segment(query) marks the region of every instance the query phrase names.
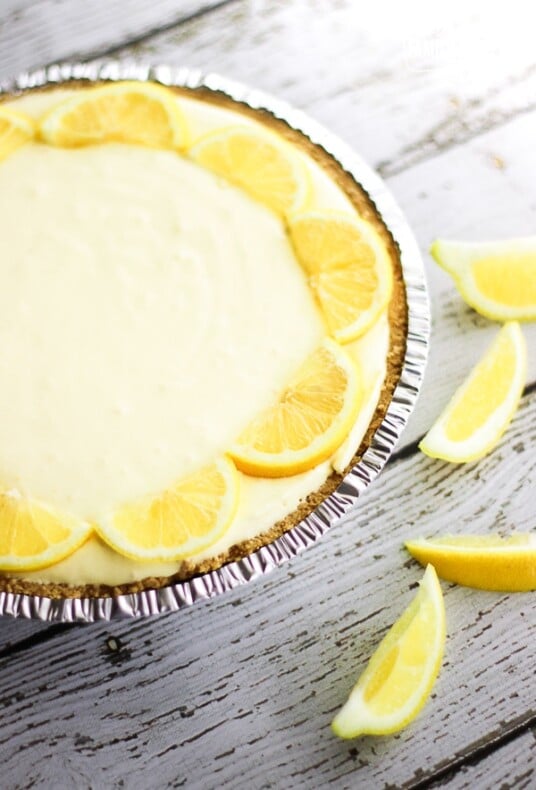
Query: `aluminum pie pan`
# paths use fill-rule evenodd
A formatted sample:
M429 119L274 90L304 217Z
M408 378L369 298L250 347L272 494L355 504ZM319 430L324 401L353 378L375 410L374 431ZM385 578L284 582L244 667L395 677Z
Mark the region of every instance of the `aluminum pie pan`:
M71 80L106 81L132 80L160 82L165 85L188 89L192 93L209 90L254 110L260 110L283 122L329 154L358 184L372 201L399 249L408 311L408 328L405 353L399 379L383 420L372 437L369 447L333 493L327 497L302 521L275 540L241 559L230 562L215 570L157 589L125 594L113 597L53 599L42 596L0 592L0 615L63 623L107 621L116 618L133 618L161 614L182 609L199 601L208 600L261 577L295 557L316 542L356 505L357 500L383 468L391 455L415 405L424 376L428 352L430 329L430 311L423 261L414 236L401 210L381 178L347 144L302 112L267 94L211 73L183 67L155 66L129 61L101 61L90 63L63 63L24 73L11 80L0 83L0 93L19 94L35 88L60 85Z

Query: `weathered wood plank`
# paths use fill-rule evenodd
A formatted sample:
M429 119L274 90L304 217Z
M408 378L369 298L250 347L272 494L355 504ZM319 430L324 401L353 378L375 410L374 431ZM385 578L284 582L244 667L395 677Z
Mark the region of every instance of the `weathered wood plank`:
M104 778L111 787L126 777L125 753L135 766L138 785L150 783L157 764L159 784L185 780L193 787L209 784L259 787L273 775L279 786L376 786L418 782L468 756L487 739L499 738L533 720L536 710L532 645L536 636L535 596L485 593L444 584L449 634L444 666L432 699L419 719L402 734L388 739L372 738L348 744L333 739L327 725L384 632L409 601L422 571L402 551L402 539L419 533L436 534L450 530L482 532L495 528L533 529L532 494L536 480L536 395L525 398L510 441L478 465L455 467L415 455L394 462L363 499L358 512L328 538L286 568L249 589L160 620L73 628L25 651L23 667L16 655L0 660L0 697L6 701L0 742L5 782L50 783L58 770L77 771L81 787ZM24 767L9 746L15 742L20 750L31 746L36 759ZM120 643L105 643L111 633Z
M0 10L0 73L3 77L58 60L87 58L144 37L158 31L180 24L183 20L210 10L230 0L160 0L150 3L140 0L129 0L128 4L120 0L90 0L83 2L76 0L8 0L7 6L3 0Z
M446 778L437 783L432 784L431 787L441 787L447 790L472 790L476 788L501 788L501 790L529 790L536 786L536 730L532 728L519 737L494 751L475 763L464 766L450 778Z
M12 650L15 645L26 644L28 639L42 633L47 631L49 627L48 624L23 620L13 620L7 617L5 618L0 618L0 656L1 656Z
M278 94L305 108L353 144L373 164L387 174L493 126L516 114L534 108L536 77L533 60L533 47L524 0L514 0L507 20L498 7L475 2L468 14L467 3L453 3L441 22L418 0L409 0L401 10L382 0L364 15L351 0L327 4L312 0L296 0L292 3L269 3L264 0L236 0L218 9L218 2L188 0L181 4L180 16L176 16L176 3L166 0L150 5L135 0L125 15L122 3L96 0L81 7L75 0L36 0L33 5L6 19L0 29L0 75L5 76L55 59L95 57L113 47L114 51L129 38L148 35L152 29L169 26L200 9L217 7L208 17L195 19L123 50L117 54L219 71ZM507 36L517 42L506 59L495 56Z
M465 376L484 351L498 329L498 325L481 317L466 305L453 285L451 278L438 267L427 253L432 241L439 236L469 240L481 240L534 234L536 229L536 192L534 176L536 172L536 154L532 141L536 132L536 112L518 117L501 127L479 136L462 147L452 149L410 168L405 172L386 180L404 211L415 233L424 257L430 290L433 324L431 350L427 372L419 403L402 438L401 447L415 441L425 433ZM536 324L523 325L529 353L528 382L536 381ZM501 157L505 169L496 168L494 157Z
M14 13L20 13L24 9L32 5L35 5L36 0L3 0L2 5L0 11L1 18L4 18Z
M313 0L269 3L264 0L253 0L216 10L209 18L195 20L120 53L124 55L215 71L279 95L307 111L341 135L386 175L498 124L517 113L533 108L536 82L531 27L527 22L527 7L523 0L514 0L506 18L500 7L493 4L453 2L440 20L432 7L415 0L398 5L382 0L367 8L367 14L352 0L324 3ZM516 42L505 57L497 57L497 51L503 51L505 36Z

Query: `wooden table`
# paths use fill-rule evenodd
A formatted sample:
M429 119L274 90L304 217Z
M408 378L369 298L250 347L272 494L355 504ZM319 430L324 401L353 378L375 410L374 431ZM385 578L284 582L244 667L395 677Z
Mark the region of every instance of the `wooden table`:
M535 529L536 334L534 326L525 327L531 355L528 384L518 413L502 444L484 461L461 468L428 459L417 450L418 441L498 329L465 306L449 281L426 254L434 236L481 240L536 232L536 71L533 29L525 2L510 1L500 12L487 2L450 2L441 19L437 4L335 1L191 0L4 0L0 6L0 79L59 59L116 56L201 67L258 86L298 105L353 145L387 181L410 220L426 258L434 318L431 358L421 399L392 461L349 518L316 546L263 581L203 605L158 619L87 626L68 626L6 620L0 624L1 788L30 787L60 788L111 787L377 788L381 787L536 788L535 595L499 595L443 584L448 618L448 642L440 678L422 715L399 736L342 742L331 736L328 725L380 638L411 598L422 570L403 552L402 541L409 536L506 528Z

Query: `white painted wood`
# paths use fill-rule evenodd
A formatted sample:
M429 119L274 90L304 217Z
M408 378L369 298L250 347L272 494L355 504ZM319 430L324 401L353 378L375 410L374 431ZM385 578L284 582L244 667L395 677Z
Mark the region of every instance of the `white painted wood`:
M231 4L211 13L209 24L200 18L126 50L124 54L149 60L197 67L222 74L272 92L311 113L354 146L371 164L387 173L501 122L512 114L534 108L536 81L532 27L526 0L512 0L505 15L502 5L481 0L454 0L439 15L433 3L417 0L398 3L382 0L364 6L351 0L295 0L278 3L255 0Z
M383 633L410 599L421 571L400 548L404 539L416 534L534 528L536 395L529 394L499 448L480 464L456 468L410 452L410 443L421 436L497 329L464 307L447 277L428 259L434 319L431 361L423 395L402 443L407 453L391 464L361 502L358 511L314 548L263 582L191 610L158 620L56 630L41 624L0 622L0 699L3 715L0 750L4 785L146 787L185 784L189 787L373 787L410 785L469 758L472 762L449 779L454 787L486 787L508 781L500 762L513 754L514 774L524 782L525 748L536 716L533 649L536 632L536 603L533 595L504 596L444 585L449 626L447 656L434 695L420 718L399 737L343 743L329 735L328 723ZM434 4L369 4L365 15L356 3L307 0L279 3L237 1L123 51L126 55L216 70L290 99L338 132L383 171L425 250L436 235L478 239L536 232L534 77L532 30L517 0L501 15L492 4L452 2L439 18ZM126 36L139 35L162 8L136 1L120 26L114 1L86 19L87 33L74 25L53 31L57 10L72 4L66 0L34 0L43 16L42 30L11 16L0 30L0 75L70 55L74 43L81 54L122 43ZM530 380L536 381L535 326L525 329L531 345ZM498 750L481 761L472 757L475 749L495 744ZM518 730L523 734L501 749L501 738ZM137 34L128 25L141 19Z
M415 233L424 257L430 289L433 322L432 343L428 368L419 404L402 438L401 447L416 440L427 431L455 390L492 340L499 326L478 315L463 302L450 277L435 264L427 252L433 240L439 236L469 240L494 239L536 234L536 151L532 141L536 133L536 112L520 115L513 120L462 145L453 148L386 180L404 211ZM530 383L536 380L536 323L523 325L528 348L529 362L527 379ZM498 169L493 162L496 155L504 161L504 169Z
M314 0L293 0L287 3L271 3L266 0L235 0L211 13L209 22L199 18L122 51L121 55L181 65L190 65L221 73L276 93L304 108L351 143L375 166L380 166L385 174L534 106L536 72L534 66L532 31L526 0L511 0L507 16L499 5L455 0L439 18L432 4L414 0L399 5L383 0L368 6L366 16L353 0L334 2ZM155 1L129 0L128 8L118 0L94 0L82 4L75 0L35 0L35 4L14 17L7 17L0 28L0 78L56 59L94 57L133 36L138 38L153 28L170 24L178 4L182 17L217 0ZM505 42L515 42L504 56Z
M9 15L15 13L19 13L23 10L30 6L35 4L35 0L2 0L0 7L0 19L5 19Z
M154 31L178 24L184 19L219 5L219 0L123 0L6 0L0 2L0 78L57 60L90 58L93 52L100 53L147 35Z
M441 786L447 790L475 790L481 788L500 788L504 790L530 790L536 786L536 733L532 730L499 748L474 764L464 766L451 778L431 787Z
M187 786L260 787L271 780L277 787L378 786L416 782L470 753L489 738L499 738L536 715L533 650L536 633L535 596L487 593L444 584L449 634L444 664L434 694L420 718L399 736L344 743L331 736L327 725L384 632L410 600L423 570L405 554L401 542L410 535L442 533L448 530L486 532L493 528L533 528L532 494L536 480L536 399L534 395L524 401L512 441L478 465L458 468L415 455L390 465L353 518L289 566L251 588L160 620L74 628L24 652L0 661L0 698L5 699L0 749L7 786L30 781L47 786L60 769L79 772L81 787L99 781L111 786L130 775L126 764L136 766L136 787L187 780ZM14 743L40 757L22 767ZM110 633L124 645L115 652L105 645Z

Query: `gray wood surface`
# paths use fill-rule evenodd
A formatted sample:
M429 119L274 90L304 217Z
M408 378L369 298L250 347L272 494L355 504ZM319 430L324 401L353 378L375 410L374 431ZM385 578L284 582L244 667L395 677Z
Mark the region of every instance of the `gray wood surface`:
M472 790L479 787L499 787L503 790L531 790L534 786L534 774L536 770L536 734L534 728L524 733L512 743L509 742L484 756L476 762L465 765L452 777L447 776L439 783L434 783L432 787L442 786L451 790ZM508 770L508 775L505 780L505 766Z
M431 360L423 393L396 456L353 514L318 545L262 582L193 609L156 620L72 628L6 620L0 623L1 787L311 787L390 787L442 785L453 788L532 787L536 785L534 734L536 711L534 660L536 605L534 595L498 595L444 585L449 636L443 669L433 695L420 717L400 736L343 743L330 736L328 725L377 643L411 597L422 570L405 555L401 543L409 536L496 529L534 529L536 473L536 333L534 325L525 328L530 350L529 382L521 407L500 447L483 462L459 468L423 457L415 445L498 328L466 308L447 277L427 257L434 321ZM11 0L0 8L0 77L77 53L99 56L114 48L122 56L202 67L253 84L294 102L346 139L382 172L407 215L424 252L434 237L495 238L536 232L536 71L532 30L521 2L509 3L508 14L482 2L452 2L440 17L435 6L410 1L397 9L383 0L364 9L350 0L293 0L285 2L234 0L218 7L213 3L76 2L72 0Z
M78 60L113 52L123 44L147 37L159 31L175 27L185 20L197 17L223 4L228 0L159 0L152 2L126 0L6 0L0 0L0 73L11 74L61 60L73 59Z

